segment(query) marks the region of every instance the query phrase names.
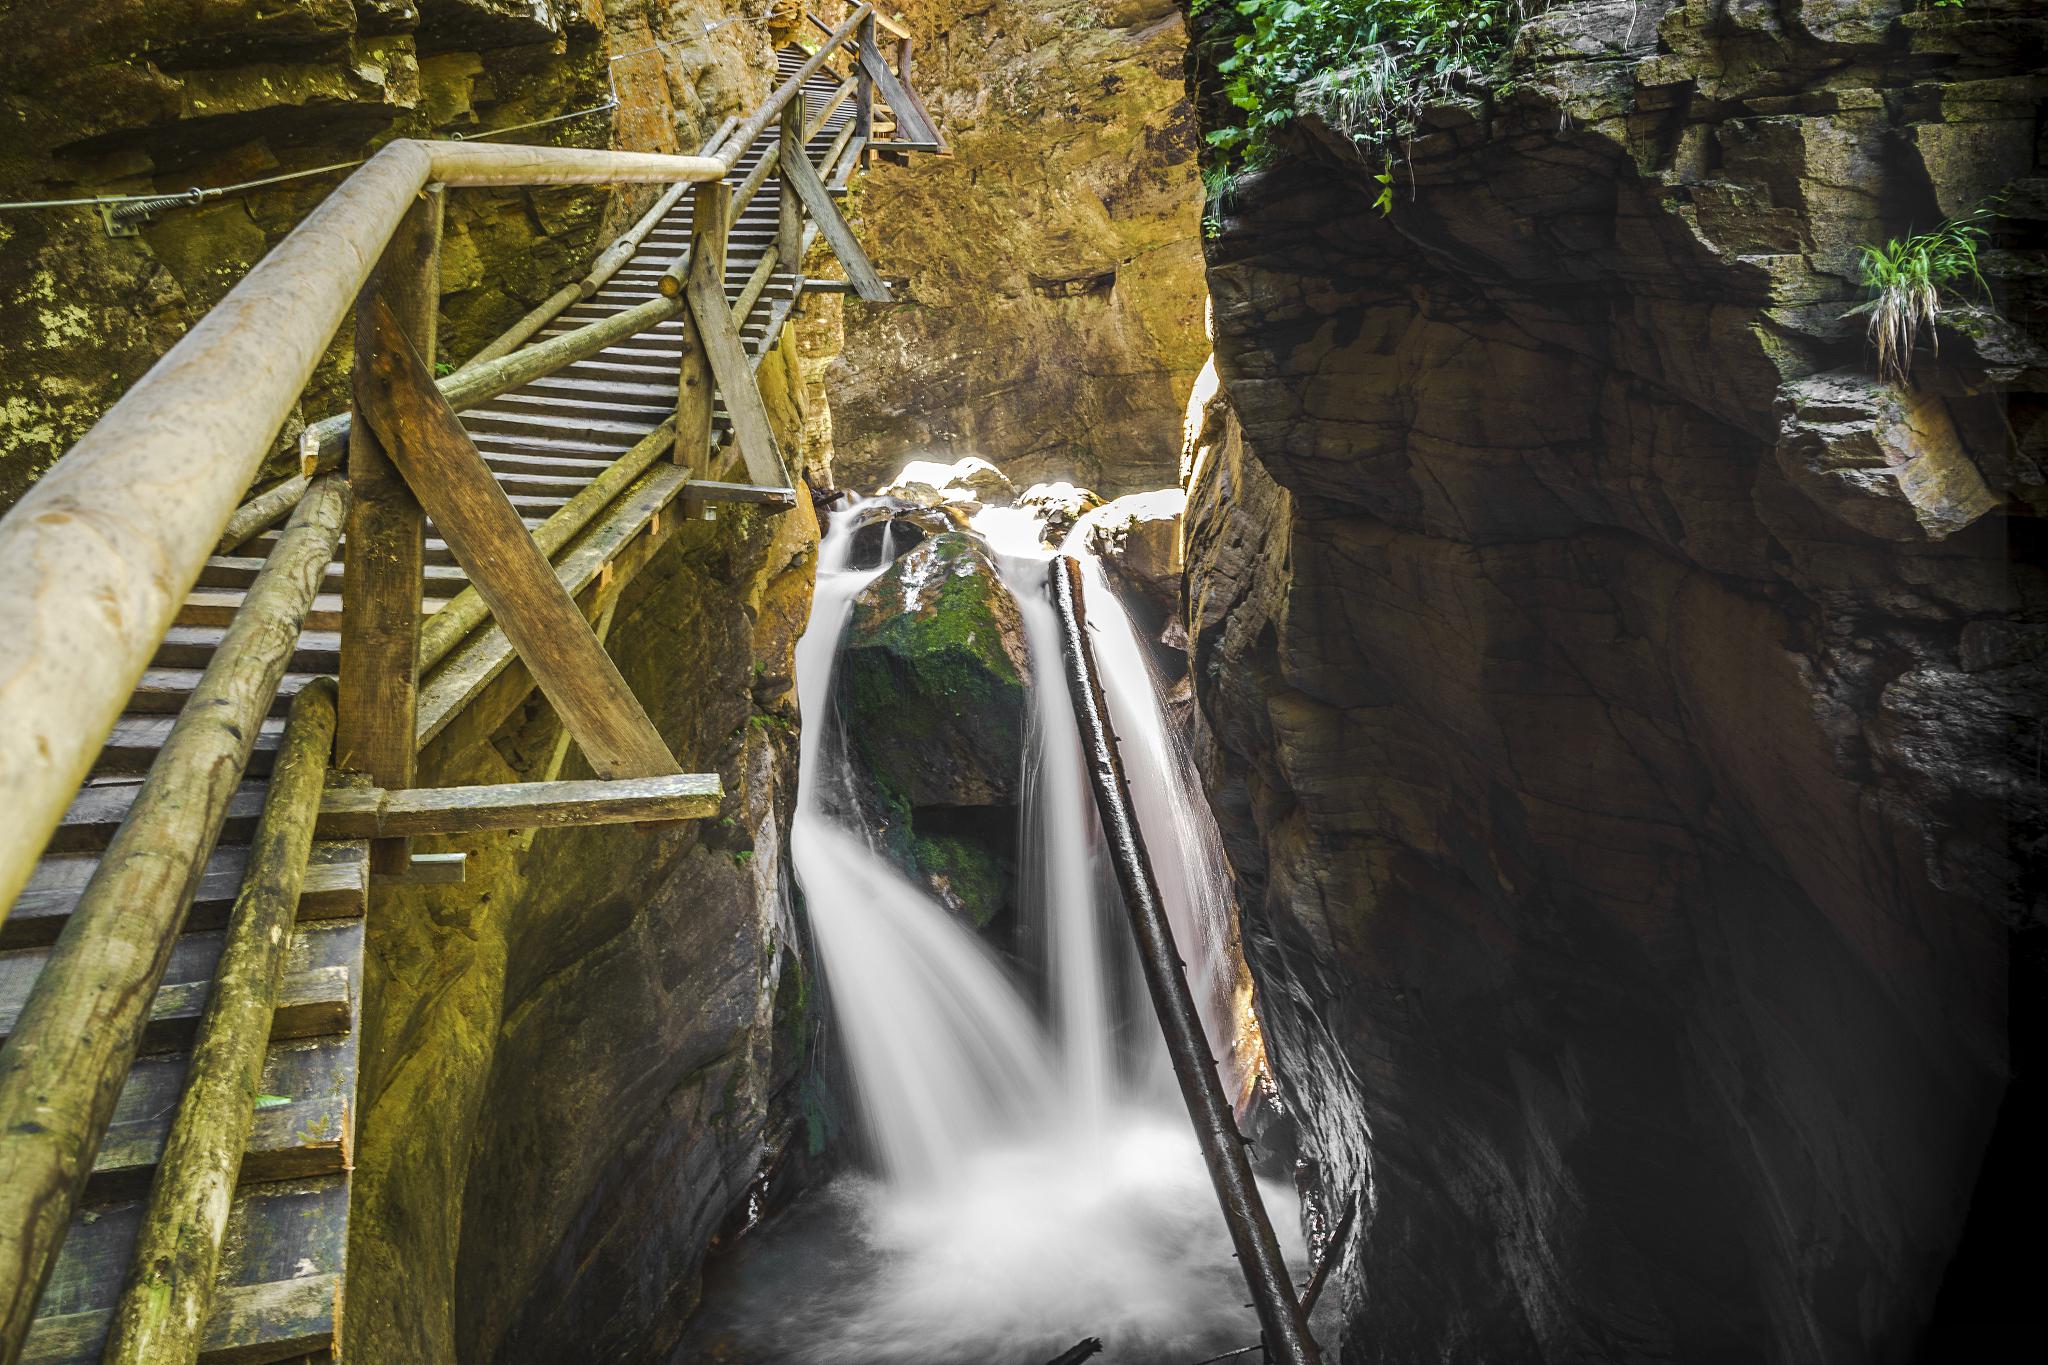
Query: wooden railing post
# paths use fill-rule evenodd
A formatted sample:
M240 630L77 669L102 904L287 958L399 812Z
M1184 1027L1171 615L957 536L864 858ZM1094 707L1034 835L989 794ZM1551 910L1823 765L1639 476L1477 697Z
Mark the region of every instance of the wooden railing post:
M865 61L861 60L861 55L875 47L875 21L870 13L859 25L855 60L857 85L855 98L854 137L861 143L860 164L863 170L869 165L870 155L866 144L872 139L874 103L874 83Z
M779 177L780 186L777 249L783 268L800 274L802 266L804 227L803 205L795 185L786 173ZM780 127L780 147L795 148L799 155L808 155L805 145L806 114L804 98L800 95L786 104L782 112Z
M419 503L362 415L373 337L371 301L382 298L428 365L433 363L438 305L438 253L444 196L428 190L405 217L362 292L356 314L355 390L348 445L348 473L354 496L346 534L336 733L336 768L366 775L380 788L404 788L413 785L424 565L424 516ZM409 868L409 844L392 838L372 845L371 872L390 875Z
M713 376L701 323L687 314L679 376L674 461L689 468L693 477L707 478L713 419ZM693 197L692 229L688 273L690 278L706 278L722 289L732 204L732 189L721 182L709 181L698 184Z

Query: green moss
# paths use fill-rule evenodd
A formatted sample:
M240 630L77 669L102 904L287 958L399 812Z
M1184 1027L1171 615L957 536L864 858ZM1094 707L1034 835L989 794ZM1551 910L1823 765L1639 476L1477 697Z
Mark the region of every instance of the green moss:
M956 789L964 774L1014 772L1020 761L1026 684L1004 640L1016 630L1015 606L978 543L963 534L941 534L904 557L865 595L855 614L842 664L839 694L855 756L871 777L885 815L902 816L915 806L965 804Z
M912 835L911 852L919 871L941 884L962 907L977 928L987 928L1002 906L1005 875L999 861L989 849L975 842L948 835Z

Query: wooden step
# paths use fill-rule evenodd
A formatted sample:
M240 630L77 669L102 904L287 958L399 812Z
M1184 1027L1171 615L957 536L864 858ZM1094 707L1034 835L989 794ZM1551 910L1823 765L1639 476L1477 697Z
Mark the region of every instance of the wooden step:
M496 477L509 494L558 497L564 500L574 496L587 486L590 481L573 476L564 477L541 474L522 474L500 473ZM515 504L524 497L514 497Z
M668 395L669 403L590 393L575 397L540 389L523 389L500 397L479 412L514 413L560 423L574 424L591 414L631 425L643 431L653 429L674 411L673 392ZM586 470L593 478L603 467L595 462L583 462Z
M358 1061L356 1036L345 1033L274 1042L267 1053L238 1184L243 1185L343 1174L348 1168L353 1148L353 1090ZM190 1061L180 1053L141 1057L131 1071L93 1171L87 1197L96 1200L134 1199L146 1194L162 1154Z
M158 667L204 669L227 632L223 626L172 626L152 659ZM288 663L289 671L305 673L334 673L338 667L339 632L303 630Z
M177 625L196 626L226 626L232 623L246 596L246 592L233 590L196 589L188 594L175 619ZM316 595L304 619L307 628L322 630L338 630L341 624L342 600L338 593L321 593Z
M564 436L488 431L477 434L477 443L487 454L518 453L546 456L599 457L609 462L625 452L638 438L624 439L616 436L602 442Z
M87 785L75 797L46 848L55 854L103 851L132 806L142 786L141 782L121 781ZM247 843L263 804L264 784L243 781L229 798L226 821L219 836L223 842Z
M197 585L202 588L246 590L254 581L264 562L260 557L238 556L212 556L202 570ZM465 585L461 572L441 565L428 565L424 576L431 592L436 581L452 581L454 586L438 595L450 595ZM325 593L339 595L343 584L343 566L338 559L327 567L320 588Z
M199 1358L206 1365L260 1365L303 1358L338 1359L348 1221L347 1177L332 1176L254 1185L237 1194L230 1217L217 1290ZM24 1365L90 1365L98 1360L126 1274L142 1211L140 1201L85 1208L74 1222L38 1310L23 1358Z
M564 455L531 455L518 452L484 452L486 461L495 472L518 472L573 473L588 481L595 479L610 467L611 461Z
M119 717L103 746L93 772L97 777L145 776L175 726L176 716L138 716ZM267 776L271 770L284 727L283 718L266 718L261 724L247 770L251 776Z
M271 1034L275 1038L305 1038L346 1031L351 1021L355 987L345 966L311 968L288 975L283 987ZM206 975L197 979L167 980L156 994L145 1028L143 1050L154 1053L180 1051L190 1048L212 984L210 964ZM9 1037L50 948L28 948L0 954L0 1042ZM218 961L220 931L184 937L213 941L213 960ZM295 943L315 937L310 930L295 937Z
M625 439L627 449L660 422L660 416L646 421L636 417L625 419L578 415L571 425L561 415L503 407L495 403L489 406L472 409L462 414L462 422L473 434L502 432L521 435L557 432L567 429L593 437L614 436Z
M46 855L36 867L6 921L0 924L0 950L52 944L66 923L99 861L94 854ZM313 847L298 908L300 924L360 916L366 913L369 876L364 845L354 842L316 842ZM247 869L247 845L218 846L206 864L187 921L187 932L216 929L225 924Z
M603 393L646 398L657 401L665 396L673 402L677 387L675 376L669 376L665 382L641 380L600 380L592 378L551 376L533 382L532 388L553 390L559 389L567 393Z

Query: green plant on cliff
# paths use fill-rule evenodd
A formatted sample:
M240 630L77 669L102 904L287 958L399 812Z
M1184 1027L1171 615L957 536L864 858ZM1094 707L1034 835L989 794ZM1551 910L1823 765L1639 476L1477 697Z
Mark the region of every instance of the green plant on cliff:
M1862 281L1872 292L1870 300L1849 312L1869 315L1868 335L1875 351L1878 376L1901 386L1908 380L1914 347L1923 330L1928 334L1932 349L1938 350L1937 319L1942 308L1942 292L1972 281L1981 298L1990 293L1977 264L1978 247L1989 238L1988 224L1996 213L1988 202L1930 231L1863 247L1860 266Z
M1228 49L1214 62L1224 98L1239 118L1208 133L1207 141L1230 172L1254 167L1272 156L1274 136L1294 120L1306 102L1320 104L1361 141L1389 143L1422 102L1480 74L1501 54L1521 22L1541 0L1196 0L1195 12L1209 21L1207 42Z

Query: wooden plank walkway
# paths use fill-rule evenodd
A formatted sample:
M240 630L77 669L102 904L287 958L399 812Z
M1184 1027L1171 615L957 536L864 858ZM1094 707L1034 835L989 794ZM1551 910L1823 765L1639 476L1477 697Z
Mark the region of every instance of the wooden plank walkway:
M201 1360L247 1362L338 1359L344 1294L369 864L367 843L315 843L240 1178ZM152 1008L143 1054L132 1068L23 1357L43 1365L96 1362L124 1282L141 1209L181 1091L193 1029L206 998L291 698L312 678L337 673L342 572L337 560L325 579ZM4 1040L87 881L279 533L275 530L208 564L11 914L0 925L0 1040ZM529 529L540 525L675 412L683 323L676 319L462 413L462 421ZM687 474L663 461L638 480L551 559L574 592L612 565L620 582L652 554L665 510L686 488ZM661 275L690 242L692 198L686 193L596 296L569 309L540 335L557 335L654 298ZM488 620L424 678L420 738L423 745L515 660ZM839 191L860 162L860 139L841 140L855 114L850 102L833 103L842 78L824 69L805 83L806 126L825 116L807 145L813 160L839 148L823 175ZM770 176L733 226L725 275L728 300L735 301L777 233L780 176ZM739 329L755 368L779 340L802 288L801 262L779 262ZM468 583L430 524L423 605L431 621ZM748 149L726 181L737 186L777 145L773 127ZM723 402L714 410L714 480L734 462ZM809 56L793 46L777 53L780 76L792 76Z

